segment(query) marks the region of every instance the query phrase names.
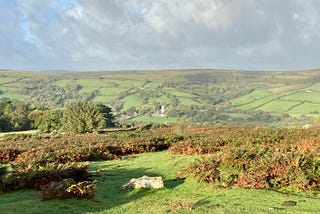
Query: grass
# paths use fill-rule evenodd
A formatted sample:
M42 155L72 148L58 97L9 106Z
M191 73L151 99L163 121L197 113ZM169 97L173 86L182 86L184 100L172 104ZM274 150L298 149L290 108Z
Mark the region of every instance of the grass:
M311 91L309 92L299 92L288 95L282 98L283 99L287 100L302 101L307 101L320 103L320 92L314 92L316 91L311 92Z
M260 110L268 112L285 112L289 110L292 106L297 105L301 102L288 101L282 100L274 100L276 101L272 101L256 109L259 110Z
M298 90L305 87L306 86L302 84L300 85L288 85L272 88L269 89L270 92L275 94L284 93L292 91Z
M200 103L190 98L180 97L178 99L180 104L185 106L196 105L200 105Z
M179 97L183 97L192 98L193 96L191 93L179 91L174 89L170 90L167 91L171 94L171 95Z
M79 93L82 94L87 93L91 93L98 89L98 87L90 86L91 87L88 86L86 87L84 87L79 90Z
M236 98L232 100L231 99L231 104L235 106L240 105L242 105L264 97L270 95L270 94L271 93L264 89L257 89L259 90L254 90L254 91L246 95Z
M114 101L114 97L112 96L96 96L93 100L93 102L102 103L110 103L113 99Z
M123 108L123 110L126 110L132 107L138 107L142 105L143 105L143 99L140 97L134 95L130 95L130 96L125 97Z
M273 100L278 98L277 97L276 95L269 95L271 96L264 97L262 98L249 103L239 106L240 109L246 109L244 110L250 109L254 109L268 103Z
M127 80L112 80L113 83L118 85L118 87L125 88L127 89L139 87L143 85L144 83L143 81L139 81Z
M13 100L23 100L29 97L27 96L22 94L18 94L7 92L4 93L0 95L0 99L5 98L9 98Z
M157 87L162 85L162 83L156 82L150 82L148 83L143 87L148 88L157 88Z
M85 87L94 87L98 88L99 87L108 86L108 84L99 80L100 79L81 79L77 80L77 83L82 86Z
M16 78L6 77L1 76L0 79L0 84L3 84L11 82L15 80L16 80Z
M54 86L55 85L59 87L66 87L70 81L71 80L58 80L54 82Z
M320 114L320 105L315 103L304 102L303 104L302 102L302 104L295 107L290 110L289 113L295 113L306 114L314 112L319 112Z
M320 91L320 82L316 83L311 86L307 88L307 90L311 90Z
M301 194L293 195L287 195L272 191L259 190L231 189L215 189L204 183L197 183L193 178L180 179L176 180L176 172L193 161L200 156L172 156L166 151L154 153L147 153L139 155L134 155L125 157L121 160L95 162L91 162L91 170L96 180L97 190L94 200L79 200L73 199L63 200L57 199L49 201L40 201L36 192L32 190L22 191L16 191L6 194L0 195L0 209L2 214L17 213L48 213L46 214L58 213L138 213L228 213L318 213L320 208L318 204L319 197L310 198ZM153 176L162 176L165 184L165 188L157 190L121 190L119 186L133 177L140 177L144 175ZM289 200L293 200L299 203L293 207L282 207L281 203ZM185 204L190 204L192 208L190 210L185 208Z
M127 90L128 89L116 87L104 87L99 90L99 91L101 95L114 95L118 94Z
M163 96L160 96L156 98L152 98L148 100L148 102L147 106L152 106L153 108L154 104L154 103L169 104L171 104L170 98L169 100L166 96L162 95Z

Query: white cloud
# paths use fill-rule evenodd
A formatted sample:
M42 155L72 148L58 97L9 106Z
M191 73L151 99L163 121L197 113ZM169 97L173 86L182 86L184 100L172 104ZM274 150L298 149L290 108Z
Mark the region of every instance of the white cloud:
M21 1L13 0L3 2L0 6L0 40L0 66L21 69L107 69L172 68L217 67L221 68L294 69L302 67L319 67L320 33L318 27L320 23L320 2L316 0L287 0L283 1L269 0L256 1L252 0L159 0L155 1L143 0L132 0L128 1L118 0L107 1L95 0L59 0L55 1L45 0L37 0Z

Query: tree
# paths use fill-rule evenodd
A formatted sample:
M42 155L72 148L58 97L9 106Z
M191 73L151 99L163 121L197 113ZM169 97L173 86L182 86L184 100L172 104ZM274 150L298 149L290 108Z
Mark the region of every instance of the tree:
M41 132L48 132L46 133L57 131L62 127L62 121L61 121L63 116L63 112L61 110L57 109L55 110L51 110L46 117L44 117L38 128Z
M2 132L11 131L12 127L12 124L10 123L10 119L3 116L0 116L0 131Z
M115 119L113 114L112 113L112 109L109 107L103 104L97 104L98 111L102 114L105 121L105 127L113 127L115 126L114 119Z
M92 132L95 130L104 128L111 124L112 120L108 120L112 118L112 117L110 108L103 105L96 105L90 102L82 100L78 100L72 102L67 105L63 113L62 123L63 125L62 129L69 133L79 133Z
M30 114L30 108L29 104L24 103L20 102L21 103L17 103L13 112L9 115L11 119L11 122L13 126L13 130L19 131L24 130L29 130L31 127L31 121L28 117L29 112Z

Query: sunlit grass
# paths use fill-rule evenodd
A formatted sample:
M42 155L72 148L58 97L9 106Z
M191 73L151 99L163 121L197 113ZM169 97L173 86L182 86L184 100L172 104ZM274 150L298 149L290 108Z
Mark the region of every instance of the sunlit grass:
M193 178L180 179L176 179L176 172L193 161L200 156L175 156L171 155L166 151L161 152L141 154L124 157L123 160L92 162L90 170L96 180L97 190L94 200L81 200L73 199L63 200L57 199L49 201L41 201L37 193L33 190L21 191L16 191L6 194L0 195L0 207L1 213L45 213L49 214L54 213L316 213L320 211L319 201L319 197L313 198L308 197L301 194L293 195L288 195L272 191L260 190L247 190L238 188L234 189L215 189L206 184L196 182ZM140 177L144 175L153 176L161 176L164 178L165 188L157 190L121 190L119 186L133 177ZM288 200L293 200L297 202L297 205L293 207L287 207L281 206L281 203Z

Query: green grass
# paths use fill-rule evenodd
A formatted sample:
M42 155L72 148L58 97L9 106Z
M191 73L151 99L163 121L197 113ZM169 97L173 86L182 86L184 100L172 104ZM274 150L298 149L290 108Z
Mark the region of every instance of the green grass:
M287 100L304 101L308 101L313 102L320 103L320 92L316 92L315 91L311 92L299 92L288 95L282 98L283 99Z
M53 83L53 84L59 87L66 87L70 81L68 80L58 80Z
M270 92L264 89L257 89L259 90L254 90L254 91L248 94L231 100L231 104L234 106L241 105L251 102L255 100L260 99L269 95L270 95Z
M148 104L146 105L151 106L153 107L155 102L163 104L171 104L170 98L169 100L166 96L161 95L163 96L160 96L156 98L152 98L148 100Z
M0 76L0 84L3 84L11 82L15 80L16 80L16 78L6 77Z
M144 115L136 117L132 120L138 122L155 123L175 123L177 122L177 118L175 117L155 117Z
M114 87L104 87L99 90L99 91L101 95L115 95L123 92L127 90L126 88Z
M244 110L250 109L254 109L268 103L273 100L278 98L277 97L276 95L269 95L271 96L264 97L255 101L239 106L240 109L246 109Z
M174 96L183 97L192 98L192 94L187 92L184 92L173 89L167 91L169 92L169 93Z
M123 80L115 80L111 81L114 82L114 83L119 85L118 87L130 89L128 88L134 88L142 86L144 83L143 81L139 81L125 80L121 81Z
M309 113L316 112L316 111L320 113L320 104L311 103L307 102L303 103L302 104L295 107L290 110L289 113L308 114Z
M270 92L276 94L283 93L287 93L291 91L295 91L305 87L305 85L299 84L301 85L297 84L299 85L286 85L278 87L274 87L269 89Z
M121 160L94 162L91 163L91 171L95 176L97 188L96 194L94 200L78 200L74 199L62 200L58 199L47 201L40 201L37 193L33 190L21 191L16 191L6 194L0 195L0 209L2 214L17 213L44 213L48 214L59 213L106 213L110 214L123 213L149 213L200 213L280 213L318 213L320 208L319 205L319 197L312 198L306 197L300 194L294 195L287 195L276 192L263 190L227 189L215 189L206 184L197 182L191 178L187 178L184 180L176 180L176 172L196 159L199 156L175 156L169 155L167 151L150 153L125 157ZM153 176L161 176L164 178L165 188L157 190L127 190L119 189L120 185L124 183L133 177L140 177L144 175ZM299 203L293 207L282 207L281 203L288 200L293 200ZM188 203L192 204L192 209L188 210L182 207L170 207L174 203L181 203L183 206ZM100 172L97 173L98 168Z
M200 103L192 99L183 97L179 97L178 99L179 103L179 105L189 106L192 105L200 105Z
M311 86L307 88L307 90L311 90L320 91L320 82L316 83Z
M79 90L79 92L80 94L89 93L93 92L98 89L98 87L94 87L90 86L92 87L84 87Z
M268 112L285 112L291 108L293 106L299 104L299 102L290 101L280 100L274 100L276 101L272 101L256 109L258 110L262 110Z
M81 79L77 80L77 83L83 87L94 87L98 88L99 87L108 86L108 84L104 82L99 80L100 79Z
M162 83L156 82L151 82L147 83L144 87L145 88L157 88L157 87L162 85Z
M143 105L143 99L140 97L134 95L130 95L130 96L125 97L123 108L123 110L126 110L132 107L138 107L142 105Z
M93 101L93 102L104 103L109 103L115 98L112 96L98 96L94 98Z
M0 95L0 99L5 98L9 98L13 100L23 100L28 98L28 96L22 94L18 94L7 92L4 93Z

